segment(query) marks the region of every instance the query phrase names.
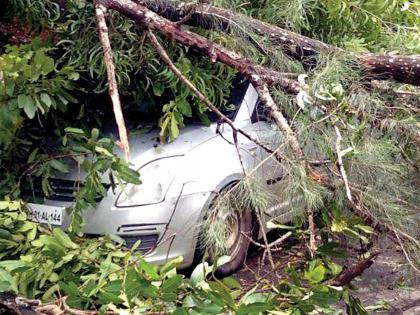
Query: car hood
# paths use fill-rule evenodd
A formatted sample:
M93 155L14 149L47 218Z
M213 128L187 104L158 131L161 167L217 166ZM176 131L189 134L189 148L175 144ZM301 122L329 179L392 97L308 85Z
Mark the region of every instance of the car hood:
M159 130L155 129L144 133L133 131L129 133L130 155L129 163L131 168L137 170L142 166L154 160L174 156L183 155L203 143L217 136L216 131L216 127L212 125L208 127L204 126L193 125L184 127L177 138L171 142L161 144L159 140ZM70 160L69 172L65 174L60 174L59 178L73 180L82 180L86 175L80 169L74 160ZM124 153L122 149L116 146L113 152L124 158ZM108 176L104 176L104 181L107 181Z
M130 148L130 164L132 164L133 168L138 168L151 161L162 158L173 156L183 155L199 145L216 136L215 128L212 126L208 127L202 126L194 125L183 128L178 137L172 142L161 144L159 140L159 130L156 129L143 134L136 134L132 132L129 136ZM119 148L115 151L119 156L124 156L123 151Z

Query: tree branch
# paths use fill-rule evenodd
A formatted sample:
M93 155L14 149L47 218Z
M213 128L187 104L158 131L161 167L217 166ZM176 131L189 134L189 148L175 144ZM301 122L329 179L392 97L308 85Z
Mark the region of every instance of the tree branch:
M95 1L95 12L98 24L99 32L99 37L102 45L104 56L104 60L107 72L109 93L113 105L113 109L119 132L120 142L119 144L124 151L126 160L129 160L129 145L127 132L122 111L115 73L115 67L113 61L113 54L108 34L108 28L106 22L105 15L107 8L99 1Z
M368 258L362 261L356 265L351 267L344 271L335 279L331 282L331 285L336 286L343 286L348 284L355 278L360 275L373 264L373 259L381 253L377 252L375 253L374 253Z
M300 84L289 78L285 78L279 73L267 68L256 65L250 60L233 51L227 49L197 34L181 28L175 23L164 18L145 7L130 0L96 0L101 4L110 9L116 10L127 17L132 19L141 25L159 33L163 35L169 40L173 40L187 47L191 48L196 52L208 57L214 62L218 61L235 69L252 81L252 76L257 74L261 80L265 80L264 84L275 84L289 93L297 94L300 90Z
M202 28L222 31L230 35L237 35L239 28L242 36L247 36L254 45L259 49L260 44L251 36L254 34L266 38L272 45L279 46L288 54L297 59L303 60L306 57L316 55L320 53L329 53L340 52L347 53L342 49L324 43L318 40L309 38L274 25L269 24L257 19L233 12L229 10L209 5L204 8L197 8L191 16L185 23ZM394 78L395 80L416 85L420 85L420 55L405 56L397 55L380 55L369 53L358 54L348 53L355 56L368 74L380 79ZM147 0L136 0L137 3L147 7L165 18L175 21L179 20L185 13L185 6L181 1L159 0L161 1Z

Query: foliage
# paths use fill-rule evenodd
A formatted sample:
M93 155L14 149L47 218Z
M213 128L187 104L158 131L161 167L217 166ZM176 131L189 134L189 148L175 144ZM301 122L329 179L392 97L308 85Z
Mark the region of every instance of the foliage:
M28 119L33 119L38 112L43 115L48 113L51 108L65 111L68 103L78 101L68 93L74 89L73 81L78 79L78 75L70 66L62 67L59 71L55 70L56 64L54 60L47 54L50 49L43 47L39 40L34 40L32 44L24 45L19 47L11 46L7 47L5 54L0 56L0 66L3 78L0 87L0 102L1 110L0 114L2 120L0 142L2 146L2 154L7 151L8 146L12 143L15 134L22 123L25 115Z
M296 99L276 89L272 93L291 121L307 158L322 162L309 176L301 164L290 158L289 148L281 145L276 152L281 158L285 176L276 194L265 192L254 173L247 176L230 194L232 198L221 199L215 207L217 213L204 223L203 246L211 244L225 252L226 222L219 219L235 210L264 212L268 207L290 200L293 214L302 214L302 209L320 209L321 235L324 241L313 259L309 259L301 265L287 267L287 281L273 284L270 291L261 292L259 285L245 293L234 279L217 280L212 275L214 268L205 263L198 266L189 280L178 274L174 268L180 261L171 262L160 268L147 264L135 248L127 249L114 237L81 238L82 212L95 204L95 197L107 194L103 184L105 180L111 184L140 183L138 176L114 151L114 142L92 127L101 127L110 104L103 100L106 89L106 75L91 2L83 0L70 0L62 11L53 0L41 1L9 0L0 16L6 20L17 16L37 30L49 26L53 34L46 43L34 39L31 44L0 49L0 167L2 175L0 185L0 291L9 291L49 301L63 293L69 296L67 303L73 307L118 310L212 314L226 313L249 314L306 314L312 312L334 313L334 304L342 299L347 304L349 313L365 314L363 308L346 287L331 287L330 282L342 269L330 258L340 254L330 240L331 235L342 233L366 242L372 231L357 218L349 217L343 182L337 168L336 125L342 131L342 148L350 148L344 159L353 196L370 215L412 239L402 244L414 262L419 262L418 210L416 153L418 148L410 136L412 130L417 131L419 120L415 98L400 99L392 93L361 84L362 74L350 57L319 55L317 68L310 69L305 101L296 106ZM255 1L220 0L215 2L269 22L273 22L354 51L392 51L419 53L417 3L402 0L370 1L281 0ZM161 140L173 140L188 121L208 122L205 108L162 63L135 24L113 12L108 21L117 69L117 79L125 108L142 107L142 113L161 127ZM74 205L67 210L73 215L69 234L27 221L25 204L19 199L32 180L41 180L45 195L51 192L49 179L68 170L68 160L78 165L87 174L77 192ZM165 47L178 68L218 107L229 107L226 98L234 72L225 66L208 61L171 42L166 42ZM261 40L251 33L236 39L214 32L200 31L201 35L242 53L256 62L270 65L284 72L303 72L303 67L276 50L263 55L249 44L246 38ZM297 215L292 230L295 237L306 239L308 233ZM273 218L268 224L277 228L286 228Z
M94 307L102 311L109 310L117 311L128 310L140 312L160 312L178 314L188 314L192 312L203 314L256 314L276 312L283 314L308 314L314 310L333 314L333 304L343 299L350 309L362 309L358 301L352 297L346 288L329 286L328 281L341 273L341 268L320 252L318 258L299 268L289 266L287 270L290 280L279 283L273 292L260 292L257 285L242 296L241 286L234 278L216 279L212 275L218 265L210 266L206 263L198 265L191 275L190 280L177 273L175 268L183 261L178 258L159 268L146 263L139 253L135 251L138 243L128 250L114 242L110 237L88 238L80 238L68 235L58 228L52 229L27 221L24 203L17 201L1 201L0 208L1 237L0 242L1 255L0 268L0 292L11 291L25 296L49 301L59 297L59 292L68 296L66 302L69 306L81 309Z
M419 53L420 49L419 40L419 25L418 20L420 12L420 5L418 1L390 0L383 1L349 0L330 1L326 0L286 0L252 1L244 3L238 0L218 0L216 4L224 5L268 22L289 28L314 38L357 52L371 51L376 52L385 52L396 51L402 53Z
M191 95L189 89L182 84L178 80L157 57L153 47L147 43L141 29L137 27L133 21L125 18L114 11L110 16L109 27L116 68L117 81L120 93L125 96L124 100L127 106L137 106L142 107L142 115L147 116L156 111L162 116L160 124L163 140L175 138L178 130L184 126L184 119L193 116L208 124L207 113L207 108ZM106 92L106 75L101 46L97 35L96 20L93 13L92 3L84 0L72 0L66 1L65 10L50 11L58 6L53 0L43 1L33 1L34 10L21 10L22 2L13 0L8 3L8 9L9 15L17 14L24 20L34 21L40 27L46 23L54 29L55 44L58 50L55 56L56 63L76 70L82 78L78 81L83 83L83 88L87 96L78 98L92 100L87 94L100 94ZM172 43L167 43L166 48L176 64L188 78L192 82L217 106L221 108L229 105L226 100L234 73L231 69L221 64L210 63L206 59L188 52L185 48ZM87 111L85 117L99 108L92 109L89 103L84 104Z

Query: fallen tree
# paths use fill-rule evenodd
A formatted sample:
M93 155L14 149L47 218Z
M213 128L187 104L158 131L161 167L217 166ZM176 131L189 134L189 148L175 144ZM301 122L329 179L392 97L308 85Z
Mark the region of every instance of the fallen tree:
M240 33L250 38L252 43L264 51L265 49L261 48L260 39L253 39L253 34L260 36L263 41L267 41L273 45L275 49L280 48L293 57L301 60L321 53L328 54L345 52L344 50L304 36L254 18L239 14L226 9L216 7L208 4L191 6L179 1L172 1L166 0L162 1L140 0L135 1L164 17L174 22L179 21L183 23L197 27L225 32L228 34L236 34ZM416 85L420 85L420 55L413 55L409 56L399 55L390 55L367 53L361 54L354 54L365 70L367 75L381 79L393 78L398 81Z
M16 114L15 125L22 125L22 140L5 160L5 150L0 150L1 166L7 180L17 174L9 189L0 186L7 201L0 203L0 221L7 222L2 233L27 242L23 249L18 242L0 243L4 261L0 265L2 285L27 296L26 287L33 288L34 297L55 302L38 305L43 312L89 314L130 309L164 313L177 302L192 297L201 301L194 311L200 312L201 305L212 305L211 297L225 296L218 312L246 312L253 304L239 302L216 281L196 286L173 271L160 273L137 258L129 258L131 252L116 247L111 240L84 238L62 232L38 229L34 223L29 227L22 202L9 202L9 198L19 199L21 179L29 173L37 175L45 187L56 170L66 171L63 157L79 159L92 155L109 161L95 164L88 179L91 190L105 193L99 179L106 165L123 164L123 174L130 171L112 152L111 139L98 139L99 129L92 130L88 120L63 134L63 126L73 126L69 117L49 116L47 105L54 111L52 100L62 92L49 87L47 97L22 89L35 83L68 82L52 71L70 63L72 50L88 53L89 71L94 72L96 67L106 69L96 80L81 71L81 89L70 89L82 101L90 95L83 92L84 82L100 85L108 78L108 88L120 134L120 146L128 153L129 146L123 116L133 103L127 100L127 90L136 90L118 81L120 75L141 81L150 69L159 69L168 80L162 80L158 75L145 79L148 84L137 88L144 94L156 85L155 99L171 88L174 97L181 93L189 101L193 110L202 109L216 113L219 123L231 126L235 146L241 159L237 136L241 135L254 142L270 154L254 171L244 172L244 179L227 194L236 196L244 210L252 209L258 214L287 202L292 203L297 195L302 201L297 205L308 212L308 225L277 226L288 231L278 241L251 242L263 249L262 266L267 256L274 274L281 269L270 253L282 251L286 239L301 239L300 252L308 248L309 254L296 270L305 283L287 288L268 302L267 310L293 310L300 307L300 299L290 299L289 292L300 292L303 304L322 286L328 296L343 299L330 284L343 286L343 294L347 294L346 285L372 264L374 255L345 271L330 262L328 254L338 254L330 241L337 234L351 235L367 247L374 230L365 223L392 233L414 271L419 269L418 198L412 178L418 174L418 160L415 155L418 145L417 104L412 100L418 91L404 86L405 100L395 93L381 92L366 80L366 76L384 79L383 71L403 82L417 83L418 77L411 64L400 66L410 58L416 63L417 57L403 57L395 67L393 56L353 54L252 18L198 1L190 3L161 1L97 0L94 8L89 2L69 1L70 5L88 5L70 9L70 16L61 16L58 29L72 28L59 42L51 41L66 52L53 63L48 45L43 55L32 47L13 48L1 56L0 86L8 84L16 75L15 68L8 68L16 60L28 60L16 77L21 78L28 73L35 76L0 95L0 142L4 137L4 130L12 129L6 115ZM203 76L223 63L229 71L216 73L205 78L219 91L231 81L215 81L233 69L243 74L252 82L273 121L284 136L282 143L274 151L264 141L235 126L221 111L204 84L193 77L198 73ZM318 69L309 69L305 76L301 73L280 72L267 61L261 67L261 57L269 58L279 48L304 63L318 61ZM269 160L269 167L277 168L280 160L284 172L277 195L267 197L254 180L255 172ZM216 244L215 237L223 238L224 209L233 207L222 200L220 209L210 208L211 214L203 223L208 244ZM73 138L82 139L70 154L45 153L43 146L24 140L47 138L53 133L64 146ZM77 192L76 214L94 203L86 195L96 194L83 188ZM258 56L242 55L230 45L222 44L237 40L241 45L257 47ZM53 132L33 136L31 132L43 130L44 117L58 125ZM85 110L96 110L95 105L86 100L74 116L83 117ZM87 49L63 48L69 42L76 47L86 36ZM135 71L117 72L121 64L135 64ZM72 274L65 263L83 266ZM203 72L188 61L198 62L205 60ZM355 59L368 71L360 75L360 67L353 68ZM37 68L43 73L40 77L26 68ZM53 270L39 270L39 265L55 266ZM134 173L129 173L134 185L140 183ZM133 292L140 282L147 289ZM144 58L144 63L135 63L137 54ZM259 227L265 229L265 223L257 216ZM19 254L34 258L19 261ZM391 84L393 92L400 92L391 81L384 81ZM408 136L408 129L417 134L417 138ZM34 5L43 5L49 1L34 1ZM277 227L273 217L267 224ZM24 278L29 282L21 286L19 281ZM346 55L344 63L335 58ZM266 282L265 275L255 285ZM365 220L354 217L349 209ZM98 59L105 60L104 64L93 62ZM86 312L75 308L95 309ZM107 265L112 254L112 267ZM79 77L71 73L72 81Z
M97 0L96 3L101 5L108 9L114 10L135 21L140 25L148 30L162 34L168 39L190 48L207 57L213 62L220 62L233 68L247 77L255 88L260 98L279 129L285 136L285 142L290 148L295 162L302 167L307 176L313 177L317 172L308 165L309 159L302 150L303 146L283 113L272 97L269 86L275 83L288 92L295 93L302 90L304 86L287 78L282 78L282 73L277 73L271 69L259 66L249 59L242 57L239 53L227 49L193 32L180 27L180 22L195 21L196 26L202 25L214 25L218 23L205 23L198 18L209 14L213 17L217 14L231 21L237 19L251 21L251 25L245 24L247 28L256 29L263 34L270 34L273 44L279 44L279 36L284 42L294 43L304 51L308 51L312 53L326 51L342 51L319 42L311 40L276 27L268 25L262 22L236 15L225 10L220 11L216 8L195 6L186 13L184 6L168 6L176 9L169 10L170 14L159 6L153 6L147 1L139 4L129 0ZM370 54L363 54L357 56L361 63L372 72L380 72L385 69L390 69L394 79L405 78L401 81L408 81L412 83L418 83L419 56L412 56L402 57L398 59L392 56L381 56ZM341 151L340 146L342 136L336 120L341 119L332 112L321 120L331 120L337 139L336 150L337 160L337 172L331 171L344 185L348 201L361 215L366 214L366 210L355 203L354 195L358 195L357 191L351 188L342 157L353 150L351 148ZM154 47L158 49L161 56L165 56L165 62L183 83L189 86L195 95L208 106L210 110L217 113L222 120L232 125L228 118L224 116L195 88L177 70L162 49L153 34L149 33ZM313 254L316 249L315 234L311 207L308 207L309 218L311 229L310 247ZM411 241L415 239L400 230L391 229L387 223L388 230L393 230L404 239ZM148 9L145 5L151 6L156 12L160 12L159 7L169 17L179 22L171 21ZM325 179L320 180L321 184L331 187L330 181ZM329 96L332 100L336 100L336 96ZM228 24L223 30L229 30ZM345 122L341 120L341 125L345 126ZM260 145L255 139L250 139ZM172 16L178 12L178 16ZM418 246L417 241L414 246ZM414 269L418 270L414 265Z

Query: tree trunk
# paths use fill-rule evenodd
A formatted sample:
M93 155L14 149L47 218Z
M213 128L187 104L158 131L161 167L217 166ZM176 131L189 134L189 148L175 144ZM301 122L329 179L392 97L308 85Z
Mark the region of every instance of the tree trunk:
M266 38L274 45L281 46L284 51L293 57L299 59L321 53L344 52L344 50L284 29L241 14L235 13L229 10L215 7L210 5L204 5L195 8L193 13L189 19L185 21L186 24L207 29L219 30L232 35L237 34L239 31L258 47L260 46L252 36L253 33ZM379 55L368 53L358 55L350 53L358 59L365 70L368 77L371 76L380 79L385 79L392 78L398 81L416 85L420 85L420 55L405 56L395 55ZM177 1L162 0L158 1L150 0L136 0L136 2L146 7L160 15L172 21L179 21L189 12L190 8L185 3Z

